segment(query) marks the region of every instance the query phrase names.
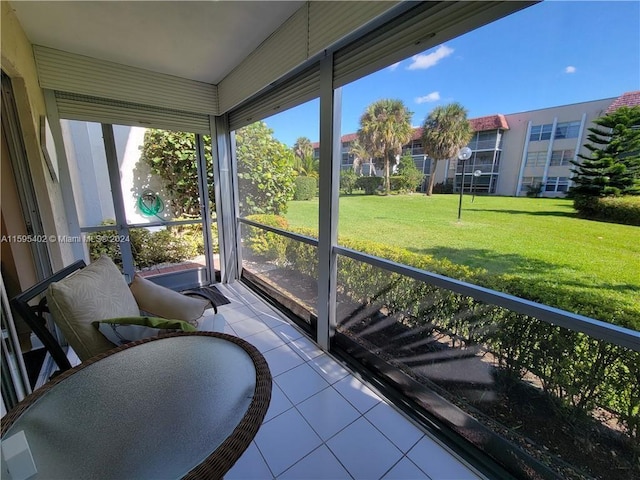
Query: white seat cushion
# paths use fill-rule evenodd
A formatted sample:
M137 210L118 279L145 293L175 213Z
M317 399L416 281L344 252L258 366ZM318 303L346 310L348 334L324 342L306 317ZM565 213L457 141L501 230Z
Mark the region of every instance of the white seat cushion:
M112 344L92 325L93 321L119 317L140 316L139 308L121 272L108 256L102 256L97 260L66 278L49 286L47 293L48 304L54 320L73 349L82 361L113 348Z
M205 299L186 296L167 288L157 284L136 274L133 281L129 287L138 305L139 309L155 316L186 321L195 325L195 321L202 316L206 308L210 306L210 302Z

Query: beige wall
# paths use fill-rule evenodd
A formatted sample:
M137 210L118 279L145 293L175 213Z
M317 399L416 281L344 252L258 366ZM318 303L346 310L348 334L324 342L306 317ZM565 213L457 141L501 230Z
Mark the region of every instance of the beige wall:
M576 121L581 121L583 114L586 114L585 128L580 139L580 146L579 153L587 155L588 151L583 146L588 133L587 129L593 125L592 121L603 115L605 111L615 98L606 99L538 110L505 115L510 129L504 135L499 177L496 194L511 196L517 195L516 190L526 142L528 125L530 120L532 125L552 124L556 118L558 123ZM571 139L561 139L553 141L552 150L569 149L575 149L579 139L573 138ZM537 141L529 143L527 151L539 151L548 149L550 141ZM549 176L570 176L570 167L550 167ZM526 168L523 176L543 176L544 167Z
M38 82L36 67L33 55L32 47L9 2L1 1L1 41L0 45L2 70L11 78L27 157L45 234L59 236L68 234L68 230L59 183L51 178L41 151L39 129L40 117L46 114L44 98ZM74 261L70 244L48 243L53 271L57 270Z

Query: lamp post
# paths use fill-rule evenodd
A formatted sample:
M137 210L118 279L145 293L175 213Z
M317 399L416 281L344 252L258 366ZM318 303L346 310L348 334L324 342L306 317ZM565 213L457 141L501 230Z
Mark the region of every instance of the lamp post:
M458 216L458 222L461 218L461 210L463 194L464 186L464 171L465 161L469 159L472 154L472 150L468 147L463 147L458 154L458 158L461 163L462 167L461 172L461 182L459 199Z
M477 178L481 175L482 171L478 169L473 172L473 176L471 180L472 199L472 203L474 202L475 198L474 179L474 177Z

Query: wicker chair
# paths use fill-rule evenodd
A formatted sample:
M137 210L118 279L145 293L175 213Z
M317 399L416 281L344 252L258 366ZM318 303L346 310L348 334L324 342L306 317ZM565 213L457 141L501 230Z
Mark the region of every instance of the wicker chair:
M46 296L42 296L36 305L31 305L32 300L41 295L45 292L51 283L59 281L76 271L86 267L84 260L79 260L57 272L52 276L34 285L27 290L13 298L10 302L16 313L21 316L42 343L53 359L61 372L72 368L64 350L58 340L58 335L55 330L53 322L44 315L49 312Z

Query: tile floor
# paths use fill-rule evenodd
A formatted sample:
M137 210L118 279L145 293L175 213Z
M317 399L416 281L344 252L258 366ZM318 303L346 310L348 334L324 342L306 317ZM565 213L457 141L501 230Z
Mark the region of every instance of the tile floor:
M370 389L330 356L319 349L301 332L241 284L217 285L232 303L218 308L227 321L219 329L247 340L260 350L269 364L274 381L271 404L263 424L249 448L226 476L226 480L243 479L409 479L477 479L482 477L387 403L380 395Z

